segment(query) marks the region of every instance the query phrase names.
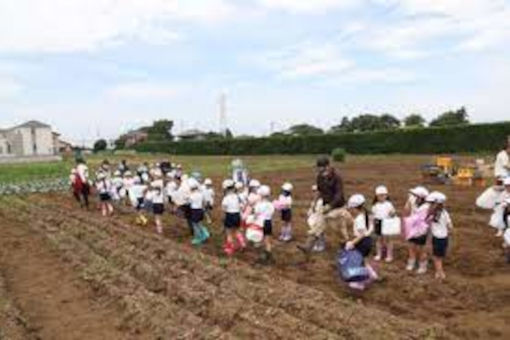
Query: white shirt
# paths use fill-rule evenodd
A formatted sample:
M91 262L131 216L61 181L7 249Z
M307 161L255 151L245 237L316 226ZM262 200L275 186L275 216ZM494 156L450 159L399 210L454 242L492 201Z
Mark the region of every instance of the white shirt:
M369 219L369 226L366 225L366 217L365 213L360 213L354 220L353 229L353 233L356 238L358 237L362 237L369 236L372 231L373 227L372 229L371 221Z
M147 186L142 184L134 184L130 187L129 194L130 198L133 200L134 200L145 197L144 196L144 192L147 188Z
M171 181L167 183L166 188L166 195L173 198L173 194L177 191L178 188L176 183L173 181Z
M123 187L124 185L124 180L122 178L118 177L114 177L112 180L112 183L115 188L119 189Z
M375 219L382 220L390 218L391 216L395 214L395 209L392 203L388 200L387 200L383 202L376 202L372 207L372 213Z
M223 198L222 203L222 208L224 212L229 213L240 213L241 209L241 203L239 198L237 194L235 193L230 192Z
M438 238L443 239L448 237L448 232L452 225L452 222L450 216L446 210L443 210L437 222L433 221L431 224L431 229L432 235L436 238Z
M272 220L275 210L275 209L272 203L266 200L263 200L256 204L254 210L257 221L259 219L265 221Z
M134 184L134 179L132 178L124 178L123 180L123 184L124 188L128 189L129 190Z
M290 196L286 196L282 194L279 197L278 201L283 205L282 209L291 209L292 205L292 197Z
M163 187L164 185L163 180L156 180L151 183L152 190L151 188L151 194L150 198L154 204L163 204L164 202L164 196Z
M251 192L248 196L248 205L252 206L253 208L261 199L260 195L254 192Z
M505 151L507 150L503 150L499 153L498 153L494 167L495 175L495 177L506 177L510 175L510 171L506 168L510 166L509 154Z
M214 203L215 193L213 188L204 187L202 191L202 193L204 197L204 201L212 206L214 205Z
M191 209L203 209L204 207L204 197L201 192L200 192L196 190L191 192L189 200L190 201Z
M112 185L111 186L111 181L107 179L103 179L105 180L100 180L96 182L96 187L99 193L101 194L110 193Z
M76 169L79 176L80 176L82 183L87 183L88 181L89 174L88 167L84 164L79 164Z

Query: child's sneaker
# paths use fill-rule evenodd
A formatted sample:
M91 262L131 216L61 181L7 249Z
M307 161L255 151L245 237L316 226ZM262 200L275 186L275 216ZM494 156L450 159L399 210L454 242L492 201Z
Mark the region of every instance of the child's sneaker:
M163 235L163 228L161 226L157 226L156 229L157 233L161 235L162 233Z
M374 259L374 260L378 262L381 261L381 255L379 254L375 256Z
M422 275L427 273L427 268L428 262L426 261L422 261L421 263L420 261L419 267L417 271L417 275L418 274Z
M233 244L230 242L226 242L224 246L224 252L229 256L233 255L235 253L235 249Z
M363 290L365 289L365 285L359 282L351 282L347 285L352 289L357 290Z
M236 237L238 243L241 249L247 248L246 247L246 242L244 236L240 233L238 233Z
M496 237L502 237L504 233L503 230L499 229L495 236Z
M416 260L409 259L407 262L406 269L408 271L413 271L415 267L416 263Z
M386 263L390 263L394 261L392 260L394 260L392 256L387 256L385 260Z

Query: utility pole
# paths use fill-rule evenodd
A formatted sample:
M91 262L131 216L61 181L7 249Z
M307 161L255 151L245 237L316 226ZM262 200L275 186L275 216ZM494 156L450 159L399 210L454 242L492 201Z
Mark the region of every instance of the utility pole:
M224 136L226 136L227 128L227 115L226 117L227 111L227 106L226 108L227 102L227 96L225 92L226 91L222 91L219 98L219 127L220 131L218 132Z

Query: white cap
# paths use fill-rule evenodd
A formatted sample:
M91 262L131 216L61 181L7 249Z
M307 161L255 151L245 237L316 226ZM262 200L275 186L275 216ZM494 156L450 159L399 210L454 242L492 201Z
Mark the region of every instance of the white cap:
M383 185L379 186L375 189L375 194L378 195L388 195L389 192L388 191L387 187Z
M240 190L238 189L242 189L244 186L245 185L241 182L236 182L235 185L235 189Z
M270 187L266 185L262 185L258 190L258 194L263 197L267 197L270 196L271 192Z
M181 169L182 169L182 165L181 164L177 164L176 168Z
M126 171L124 174L125 177L131 177L132 175L131 171Z
M226 189L234 187L235 185L234 181L231 179L227 179L223 181L222 185L223 189Z
M315 185L312 185L312 191L318 191L318 187L315 183Z
M198 189L199 187L199 182L194 178L192 177L188 179L187 182L190 189Z
M114 176L120 176L121 174L122 173L118 170L117 169L114 173Z
M422 198L426 198L429 194L429 192L425 187L419 186L410 190L410 193L416 196Z
M436 203L443 204L446 202L447 198L443 193L436 191L434 191L427 196L426 201L430 203Z
M503 179L503 185L506 186L510 186L510 177L507 177Z
M293 190L293 185L291 183L287 182L282 185L282 189L285 191L290 192Z
M350 197L347 204L348 208L357 208L363 205L366 201L364 196L360 194L355 194Z
M257 188L261 185L259 181L255 179L251 179L249 183L249 187L253 188Z
M97 177L98 179L102 179L106 178L106 174L103 172L98 172Z
M213 184L212 180L210 178L206 178L204 181L204 185L208 185L209 186Z

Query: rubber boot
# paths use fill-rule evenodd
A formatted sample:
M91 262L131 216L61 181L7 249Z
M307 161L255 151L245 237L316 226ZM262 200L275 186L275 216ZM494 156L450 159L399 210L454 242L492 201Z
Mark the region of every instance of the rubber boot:
M325 237L323 233L321 236L317 238L315 242L312 250L315 252L324 252L326 246Z
M292 240L292 226L288 225L290 226L285 227L284 231L283 240L284 242L288 242Z
M408 271L413 271L416 265L416 260L414 259L408 259L406 267L407 272Z
M421 275L426 273L427 271L428 261L424 260L426 261L422 261L419 263L419 267L416 273Z
M246 242L244 237L242 233L237 233L236 237L238 244L241 249L245 249L246 247Z
M200 233L200 237L202 241L202 243L206 241L210 238L210 234L208 230L204 225L200 224L199 223Z
M389 263L393 262L393 246L392 244L388 244L387 249L386 259L385 262Z
M191 242L194 245L198 245L202 243L202 237L204 237L200 234L202 234L200 227L197 224L193 224L193 233L194 237Z
M226 241L224 245L223 249L226 254L226 255L231 256L235 253L235 248L233 243L228 241Z

